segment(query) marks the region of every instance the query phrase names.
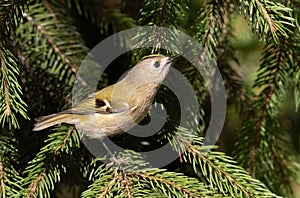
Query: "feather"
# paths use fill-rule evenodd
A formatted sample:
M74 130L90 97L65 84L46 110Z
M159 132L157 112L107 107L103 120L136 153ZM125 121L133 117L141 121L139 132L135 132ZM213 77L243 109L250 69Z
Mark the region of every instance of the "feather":
M36 119L36 123L35 123L33 131L39 131L57 124L66 123L72 123L73 118L72 114L66 113L66 111L64 111L62 112L46 116L41 117Z

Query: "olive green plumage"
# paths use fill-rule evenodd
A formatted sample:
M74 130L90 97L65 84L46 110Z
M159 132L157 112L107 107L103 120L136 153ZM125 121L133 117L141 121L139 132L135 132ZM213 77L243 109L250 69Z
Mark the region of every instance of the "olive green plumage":
M127 130L131 128L141 121L145 117L162 82L165 78L169 70L169 67L174 58L170 58L163 55L150 55L140 60L126 75L122 80L97 92L92 96L85 99L72 108L55 114L38 118L33 130L38 131L52 126L57 124L64 123L74 124L79 129L84 131L87 136L100 139L105 135L113 135Z

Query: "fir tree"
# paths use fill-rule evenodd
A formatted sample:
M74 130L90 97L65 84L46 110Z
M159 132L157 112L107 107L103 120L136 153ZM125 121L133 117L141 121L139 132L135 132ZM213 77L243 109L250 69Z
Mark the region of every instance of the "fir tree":
M199 1L161 0L145 1L47 0L1 0L0 6L0 197L179 197L297 197L298 184L300 165L299 160L297 119L300 102L300 40L299 27L300 4L293 0L284 1L280 0L229 0L221 1L215 0ZM200 106L200 123L197 131L189 131L183 128L175 128L171 122L156 135L148 140L153 148L169 141L178 155L178 159L168 166L161 168L149 168L149 164L135 151L146 149L138 145L136 139L127 139L130 143L126 151L117 156L132 159L123 163L121 172L116 168L103 164L101 159L90 154L81 142L82 138L74 126L62 125L50 128L40 132L32 132L34 118L64 110L71 106L70 95L80 64L91 49L101 41L114 33L134 27L145 26L166 27L180 30L190 35L205 47L202 53L208 53L213 63L217 65L222 74L226 90L228 105L227 117L223 133L216 146L203 146L204 137L209 119L209 95L203 79L194 66L185 61L181 61L179 70L185 75L195 90ZM158 27L154 33L154 41L151 49L139 49L125 54L112 64L99 83L99 88L112 84L126 70L125 65L132 65L144 55L151 53L162 53L174 56L174 52L161 49L162 35ZM241 70L245 71L243 55L251 52L243 47L252 47L260 61L247 63L257 69L249 83L241 74ZM172 107L175 103L169 90L162 86L156 98L159 102ZM288 121L295 119L295 124L291 127L285 127L284 119L291 111L295 116ZM178 35L173 34L168 38L174 45L174 51L179 52L176 46ZM246 29L250 27L252 34L239 34L241 27ZM123 136L114 139L126 148ZM85 84L85 78L77 76L79 83ZM249 44L242 43L250 35ZM199 64L204 63L200 55ZM176 118L176 111L170 113Z

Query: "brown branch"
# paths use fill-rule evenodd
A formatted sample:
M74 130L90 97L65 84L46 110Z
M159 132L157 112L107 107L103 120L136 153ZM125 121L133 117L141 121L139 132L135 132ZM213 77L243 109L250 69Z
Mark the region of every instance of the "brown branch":
M122 188L123 187L125 186L125 189L127 197L131 198L132 196L131 183L132 183L130 179L127 176L123 170L121 176L119 176L119 180Z
M260 8L264 17L272 31L275 32L277 31L277 29L274 22L271 18L267 11L263 5L260 1L261 0L255 0L256 3Z
M1 50L0 54L1 58L0 62L1 60L1 72L3 76L3 89L5 90L3 90L5 97L4 96L5 102L5 110L4 112L6 116L10 116L11 115L10 100L8 84L7 71L7 67L6 67L4 59L5 59L3 52Z
M267 90L266 95L263 102L263 107L262 105L260 116L255 128L254 135L254 142L252 147L251 148L250 152L249 169L249 175L253 176L253 171L256 155L256 149L258 148L260 140L261 132L261 130L263 126L263 122L265 119L267 112L268 106L269 108L271 98L274 90L274 84L272 84L270 88Z
M74 131L75 130L75 126L74 126L70 128L67 133L60 145L56 148L53 154L56 156L58 153L63 147L66 143L69 138Z
M97 197L99 198L104 198L105 196L111 189L116 180L116 178L115 178L112 180L111 181L101 194Z
M10 101L9 103L10 98L9 95L9 91L7 83L7 78L5 78L3 83L4 85L2 86L4 86L5 102L5 114L6 116L10 116L11 114Z
M103 191L98 197L99 198L104 198L109 191L110 191L117 180L119 178L115 175L117 174L112 174L114 175L112 179L108 184L107 186Z
M5 187L4 177L5 173L1 157L0 160L0 181L2 194L2 198L6 198L6 194Z
M107 194L112 188L117 181L118 183L118 187L124 187L125 184L125 187L126 193L129 198L132 197L131 186L131 182L126 175L125 177L124 174L125 173L119 174L116 170L112 175L113 175L111 180L103 191L98 197L98 198L102 198L106 196Z
M125 185L125 188L127 195L129 198L132 197L131 186L131 185L130 181L126 178L124 181Z
M219 167L214 164L210 159L206 157L202 154L196 149L191 145L190 144L189 150L193 153L197 153L197 155L201 157L204 162L205 162L218 171L223 175L232 183L240 189L247 195L251 197L254 197L252 196L251 196L249 191L241 185L240 185L236 179L231 176L225 171Z
M271 99L273 94L274 94L276 87L276 77L278 72L279 66L278 67L270 71L270 74L273 75L273 80L268 86L265 92L265 96L262 103L262 107L258 110L260 111L260 115L257 123L254 130L254 141L250 151L249 170L249 175L253 176L253 172L255 161L256 155L257 155L256 151L259 146L261 134L261 130L263 126L265 118L266 118L268 109L270 106ZM283 57L285 57L285 55L286 51L284 49L284 51L277 55L277 59L281 62L283 61ZM284 40L283 45L286 45L287 40Z
M43 169L38 176L31 184L29 188L29 193L27 197L28 198L32 198L36 197L35 195L38 189L38 186L42 179L45 174L45 169Z
M269 71L273 78L272 82L270 82L268 86L265 90L265 98L264 96L262 103L262 107L258 110L260 111L260 115L257 123L254 130L254 141L250 151L249 169L249 173L252 177L253 175L253 171L255 162L256 154L257 156L256 150L259 146L261 134L261 130L263 126L263 123L266 118L268 109L270 106L271 99L276 89L276 77L279 72L280 66L281 65L277 65L278 66L273 69ZM280 53L275 55L279 63L277 64L284 62L284 57L287 57L287 52L288 41L287 39L283 39L281 43L279 51L276 53Z

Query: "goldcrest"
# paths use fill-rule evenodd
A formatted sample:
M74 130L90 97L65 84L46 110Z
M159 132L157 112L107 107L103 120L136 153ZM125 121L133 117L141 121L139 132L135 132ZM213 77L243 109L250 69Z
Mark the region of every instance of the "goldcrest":
M38 118L33 130L37 131L62 123L75 124L76 128L81 130L88 136L92 138L102 139L104 135L109 136L121 133L133 127L143 119L147 115L155 96L162 82L165 78L169 70L169 66L176 57L171 58L163 55L151 55L143 58L130 70L123 79L115 84L106 87L80 102L72 108L58 113Z

